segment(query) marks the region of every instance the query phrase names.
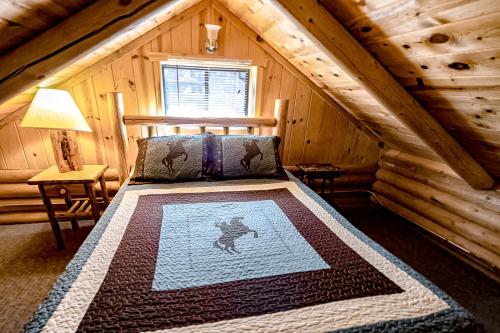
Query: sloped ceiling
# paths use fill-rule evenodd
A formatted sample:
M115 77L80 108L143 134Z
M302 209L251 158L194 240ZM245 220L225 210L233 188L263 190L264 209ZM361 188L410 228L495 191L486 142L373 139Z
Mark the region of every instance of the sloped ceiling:
M357 0L331 1L321 0L321 4L363 44L412 94L493 176L500 177L500 84L500 69L498 65L500 42L500 2L496 0L428 0L417 1L399 0ZM277 11L268 1L256 0L214 0L212 5L226 8L249 26L341 105L389 147L424 157L439 160L433 151L335 64L288 19ZM177 8L144 23L141 28L123 35L102 48L89 54L43 82L40 86L59 86L96 64L105 57L117 52L134 38L157 26L199 1L186 1L179 3ZM0 106L0 114L9 114L30 102L35 89L31 89ZM8 29L9 37L0 48L12 47L37 33L14 34ZM16 17L32 17L37 11L31 10L33 1L25 0L18 2L29 4L24 7L18 5ZM56 23L65 15L61 10L57 19L47 21L40 29ZM83 7L93 1L75 0L69 3ZM52 1L36 1L50 9ZM67 16L73 12L68 9Z
M36 1L26 0L6 0L0 2L0 36L3 36L0 40L0 55L6 51L15 47L27 41L46 29L60 22L69 16L96 1L94 0L40 0Z
M384 65L413 96L467 149L469 153L491 173L498 178L500 173L500 0L429 0L415 1L369 0L362 1L356 0L343 1L321 0L322 5L380 62ZM386 127L390 125L380 119L377 125Z
M87 18L86 10L93 12L101 10L111 11L114 7L131 7L131 14L135 13L134 7L138 8L145 7L144 5L162 6L163 10L136 23L133 28L129 28L117 37L109 41L100 47L95 47L79 54L77 58L69 65L50 75L45 76L43 82L33 77L33 86L25 91L15 91L19 94L0 105L0 119L5 117L20 109L33 99L37 87L58 87L68 80L73 80L80 74L96 64L102 59L109 56L119 57L120 54L128 52L138 43L132 43L147 32L154 30L149 36L160 33L163 28L162 24L170 20L181 19L182 13L203 2L207 4L208 0L144 0L140 1L124 0L106 0L100 1L78 0L69 0L68 3L73 3L87 4L71 15L70 11L65 20L59 20L60 25L45 23L45 29L40 30L38 35L30 39L26 37L25 42L14 48L6 49L0 56L0 70L3 57L9 57L10 53L18 51L22 47L27 46L21 56L33 49L29 44L43 38L46 45L48 36L52 33L59 33L59 26L72 20L78 24L70 24L75 40L78 36L78 32ZM45 9L51 7L49 2L62 3L67 6L66 1L56 0L26 0L18 1L10 0L8 1L0 1L0 16L11 7L11 3L16 3L18 17L35 15L36 11L30 10L37 4L46 3ZM63 34L69 29L64 27ZM44 59L46 53L39 57ZM19 5L25 2L25 7ZM127 15L122 15L126 20ZM0 94L0 100L4 100ZM107 16L112 16L112 12ZM38 61L38 57L33 59ZM41 48L37 45L36 49ZM94 27L98 29L103 27ZM66 48L65 44L62 48Z
M305 74L314 82L330 95L341 105L381 138L385 144L393 148L410 152L434 159L440 159L426 145L394 117L391 112L385 109L367 92L358 85L348 74L343 71L293 23L269 2L255 1L245 1L223 0L224 5L260 35L297 68Z

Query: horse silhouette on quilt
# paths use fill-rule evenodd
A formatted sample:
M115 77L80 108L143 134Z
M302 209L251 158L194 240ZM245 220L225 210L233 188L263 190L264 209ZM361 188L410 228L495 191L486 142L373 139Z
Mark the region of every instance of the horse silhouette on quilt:
M226 251L231 254L236 253L240 253L236 248L235 244L235 240L249 233L253 233L253 238L258 238L258 233L241 222L244 217L233 217L229 223L224 222L215 224L216 227L220 228L223 234L219 238L218 240L213 243L214 247L218 248L223 251Z

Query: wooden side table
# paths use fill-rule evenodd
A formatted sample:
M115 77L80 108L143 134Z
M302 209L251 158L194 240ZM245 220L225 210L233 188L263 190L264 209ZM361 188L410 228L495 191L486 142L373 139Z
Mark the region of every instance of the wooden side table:
M308 181L308 186L311 187L311 181L314 179L322 179L322 183L321 194L324 195L325 193L326 180L330 180L330 192L333 193L334 189L334 178L337 178L343 175L344 169L339 168L332 164L297 164L296 166L298 167L300 175L300 180L304 182L304 177L307 177Z
M102 198L105 204L109 205L109 200L104 177L104 172L108 169L108 165L85 165L83 170L60 173L56 165L45 170L28 180L27 184L38 185L39 190L49 218L56 241L58 249L64 249L64 244L58 220L70 220L74 231L78 229L78 218L87 218L92 217L96 223L100 217L95 190L95 183L100 182L102 194ZM53 207L48 192L53 191L56 190L58 194L63 196L67 207L67 211L62 213L56 213ZM83 185L85 190L86 198L80 199L73 199L70 192L70 185Z

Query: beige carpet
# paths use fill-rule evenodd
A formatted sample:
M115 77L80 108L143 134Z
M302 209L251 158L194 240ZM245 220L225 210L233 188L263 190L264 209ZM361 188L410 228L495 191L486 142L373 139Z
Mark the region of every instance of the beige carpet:
M49 224L47 223L16 225L0 225L0 332L19 332L30 318L37 306L47 295L59 275L63 272L65 267L75 253L94 225L93 221L80 221L80 230L72 233L69 222L61 222L65 244L65 250L57 251L55 247L55 240Z

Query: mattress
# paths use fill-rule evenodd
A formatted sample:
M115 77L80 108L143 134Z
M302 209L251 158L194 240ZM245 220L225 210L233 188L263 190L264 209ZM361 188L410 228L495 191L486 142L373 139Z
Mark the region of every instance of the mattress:
M123 186L26 327L25 332L69 332L112 331L135 332L368 332L409 331L413 332L470 331L476 326L473 318L447 295L352 226L344 217L292 175L290 180L243 180Z

